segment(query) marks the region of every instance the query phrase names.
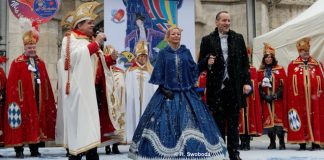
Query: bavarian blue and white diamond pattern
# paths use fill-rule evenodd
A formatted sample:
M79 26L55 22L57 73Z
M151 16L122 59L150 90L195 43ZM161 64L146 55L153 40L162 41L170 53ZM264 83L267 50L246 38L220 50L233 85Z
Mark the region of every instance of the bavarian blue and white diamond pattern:
M21 123L21 111L19 105L16 103L14 102L9 105L8 114L8 122L10 127L15 129L16 128L20 127Z
M298 131L299 130L301 126L301 122L298 114L296 110L294 109L290 109L292 110L289 110L288 114L288 118L291 130L296 131Z

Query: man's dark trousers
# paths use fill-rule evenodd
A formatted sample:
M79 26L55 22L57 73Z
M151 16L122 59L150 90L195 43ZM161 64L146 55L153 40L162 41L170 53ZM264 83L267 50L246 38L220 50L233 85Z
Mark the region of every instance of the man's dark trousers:
M239 117L240 107L236 104L237 100L233 99L235 94L234 90L230 84L228 79L227 78L224 82L225 86L217 95L217 100L215 106L210 106L210 108L213 112L213 116L215 121L218 126L222 136L224 140L227 144L227 148L229 153L230 159L235 159L239 154L238 150L239 146L239 131L238 127L239 123ZM227 140L226 142L225 135L227 135Z

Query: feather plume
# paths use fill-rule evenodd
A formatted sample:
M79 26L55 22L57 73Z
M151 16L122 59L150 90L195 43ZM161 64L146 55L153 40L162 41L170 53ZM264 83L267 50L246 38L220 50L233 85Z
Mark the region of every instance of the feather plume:
M33 30L32 23L30 19L24 17L20 17L19 19L19 23L21 28L22 34L23 34L28 31Z

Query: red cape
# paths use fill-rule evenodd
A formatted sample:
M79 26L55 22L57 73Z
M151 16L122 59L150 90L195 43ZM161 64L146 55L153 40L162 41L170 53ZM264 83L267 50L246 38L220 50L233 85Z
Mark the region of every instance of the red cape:
M323 74L321 70L320 65L317 61L312 58L309 59L307 69L306 69L300 56L296 60L291 62L288 67L288 118L289 120L288 135L287 139L289 143L304 143L311 142L319 144L324 144L324 81Z
M204 88L204 92L201 94L202 100L206 105L206 83L207 71L202 71L204 72L201 72L198 78L198 88Z
M28 70L27 58L25 55L21 55L12 62L9 73L6 89L7 96L6 99L6 104L4 110L4 141L6 146L18 146L23 144L36 143L43 141L54 140L55 136L56 108L51 84L45 67L45 63L40 58L36 57L35 62L38 66L39 70L40 84L39 91L40 95L39 102L39 110L38 108L35 96L34 88L35 84L34 77L34 73Z
M273 110L271 110L271 106L264 100L261 101L262 108L263 122L263 128L271 128L275 126L282 126L285 131L287 131L287 125L288 127L287 118L287 104L286 106L287 100L287 78L286 73L283 67L278 65L272 68L272 81L273 93L276 93L279 88L280 83L282 83L284 88L283 91L283 98L277 100L273 100L272 102ZM262 81L264 77L264 70L259 70L258 73L259 84L262 84ZM263 87L264 94L265 93L270 95L270 91L268 87Z
M241 107L240 113L239 126L239 130L240 134L245 134L253 136L258 136L262 135L262 123L260 99L259 93L259 89L257 81L257 72L255 67L251 66L250 67L250 73L253 91L253 92L250 96L246 98L247 102L247 105L245 109Z
M2 97L1 97L2 99L0 101L0 129L2 133L0 136L0 144L3 144L3 120L5 100L5 96L6 82L7 80L6 75L3 69L1 67L0 70L0 93Z

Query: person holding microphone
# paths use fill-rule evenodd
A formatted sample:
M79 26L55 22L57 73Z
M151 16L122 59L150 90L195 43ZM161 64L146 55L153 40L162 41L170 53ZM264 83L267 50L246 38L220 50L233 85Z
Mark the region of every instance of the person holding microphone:
M91 56L99 51L99 45L103 42L106 37L103 33L99 33L94 39L93 35L94 21L97 16L94 11L101 4L97 2L88 2L80 5L76 11L70 13L63 18L62 25L72 31L66 33L62 43L61 57L58 62L57 68L58 72L58 105L56 129L56 143L65 146L69 151L69 160L80 160L85 153L87 160L100 160L96 148L101 144L100 133L100 125L98 107L95 88L95 75L91 58Z
M249 64L246 47L242 34L236 32L230 29L231 21L231 17L229 11L221 11L216 14L215 21L216 27L214 31L202 38L200 49L200 55L198 59L199 67L199 71L207 70L206 91L207 104L214 117L214 119L219 128L224 140L225 140L225 128L227 131L227 144L230 160L240 160L238 148L239 148L239 131L238 129L240 108L246 104L246 101L243 94L249 94L251 90L249 68Z

